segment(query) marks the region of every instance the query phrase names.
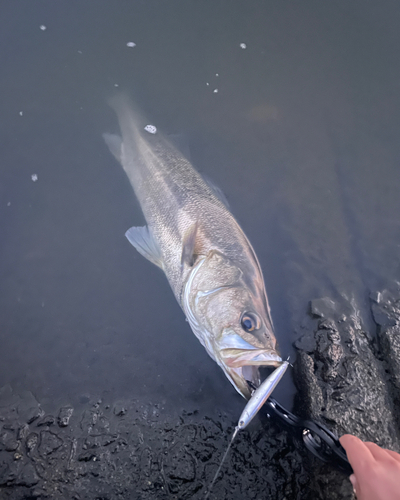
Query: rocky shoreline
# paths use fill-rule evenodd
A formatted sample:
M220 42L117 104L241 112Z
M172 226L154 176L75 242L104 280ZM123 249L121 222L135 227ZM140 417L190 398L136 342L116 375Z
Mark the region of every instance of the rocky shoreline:
M225 413L210 417L199 408L167 414L160 404L137 401L89 401L79 409L66 405L47 415L31 393L17 394L7 385L0 389L0 497L9 500L36 499L72 500L159 499L202 499L226 448L235 424ZM299 391L296 398L295 413L308 418L315 418L340 435L349 432L400 452L400 300L396 294L384 291L371 297L371 311L377 327L375 332L364 332L356 315L334 316L335 307L329 298L311 301L311 310L316 326L314 333L309 332L295 343L298 353L295 365L295 377ZM286 432L264 418L262 424L253 430L239 434L210 498L227 499L271 499L352 499L352 488L346 476L319 462Z

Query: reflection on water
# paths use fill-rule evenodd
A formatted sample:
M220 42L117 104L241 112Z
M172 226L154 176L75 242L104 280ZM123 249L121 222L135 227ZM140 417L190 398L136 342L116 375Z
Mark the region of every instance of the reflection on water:
M198 405L211 410L222 409L238 414L243 402L192 334L161 272L136 253L123 236L126 229L144 221L123 170L116 168L100 134L118 129L106 100L118 88L128 89L156 125L167 133L184 132L189 139L192 162L215 181L226 194L233 211L256 250L264 271L276 332L284 355L288 354L306 316L309 300L328 296L345 310L351 302L369 327L368 294L399 279L399 123L398 13L393 2L308 2L270 5L232 1L207 3L184 0L171 3L156 1L112 4L104 1L73 4L43 1L32 4L9 3L1 6L0 29L2 78L0 219L1 223L0 257L1 379L18 389L28 389L43 402L78 402L90 393L164 400L172 406ZM290 403L292 388L285 380L275 393L282 403Z

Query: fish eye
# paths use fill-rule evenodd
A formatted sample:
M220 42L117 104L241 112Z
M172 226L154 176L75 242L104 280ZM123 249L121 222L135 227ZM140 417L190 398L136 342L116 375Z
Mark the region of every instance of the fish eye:
M259 318L253 313L247 312L242 315L241 321L241 325L243 329L247 332L252 332L257 329L259 328L260 323Z

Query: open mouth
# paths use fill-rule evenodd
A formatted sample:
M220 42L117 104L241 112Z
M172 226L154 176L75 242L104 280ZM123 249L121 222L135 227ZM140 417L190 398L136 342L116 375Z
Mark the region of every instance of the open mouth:
M278 366L282 363L282 359L275 351L263 349L224 349L220 351L221 358L226 365L231 368L237 368L247 366Z
M229 372L229 377L233 381L236 388L244 397L249 398L254 389L261 384L259 368L264 367L277 367L282 363L282 359L274 350L258 349L230 349L222 349L220 352L221 359L225 367L226 372Z

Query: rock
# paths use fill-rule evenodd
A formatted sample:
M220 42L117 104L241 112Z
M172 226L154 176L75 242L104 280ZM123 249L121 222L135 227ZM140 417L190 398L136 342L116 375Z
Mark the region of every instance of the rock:
M31 487L35 485L39 482L39 478L37 474L34 466L30 463L26 464L28 465L25 465L17 479L16 484L22 486Z
M19 443L18 441L14 439L9 439L11 440L6 441L4 445L6 451L12 452L13 451L17 450Z
M26 439L26 448L28 452L32 452L36 447L39 439L39 437L37 433L32 432L32 433L29 434Z
M82 452L78 457L78 461L82 461L86 462L96 460L97 456L96 455L93 451Z
M63 440L54 433L49 431L41 431L40 436L39 453L44 457L51 454L56 450L63 444Z
M18 467L17 463L6 459L9 457L1 456L0 454L0 486L10 486L14 484L18 473Z
M170 459L168 465L165 469L166 473L170 479L174 479L185 482L193 481L196 476L196 471L195 462L193 458L186 452L185 448L181 448L177 447L174 452L169 455Z
M380 327L380 330L398 325L400 321L400 301L388 290L384 290L375 294L371 294L371 309L375 323Z
M73 413L73 408L70 406L65 406L60 409L57 421L58 421L58 425L61 427L67 427L69 424L70 419Z
M303 351L299 351L297 361L294 366L295 372L295 381L298 381L299 395L297 403L300 413L309 418L318 418L320 414L320 409L324 404L322 389L314 372L314 362L313 358ZM307 387L307 391L303 389Z
M18 447L19 443L17 439L16 438L16 433L15 431L10 429L3 426L3 430L0 435L0 449L2 449L6 451L15 451Z
M39 407L33 407L29 408L26 414L26 420L27 424L30 424L40 417L44 414L43 410Z
M114 414L118 416L122 416L126 414L127 412L126 405L125 405L121 402L117 402L114 406Z
M332 317L328 316L327 302L314 304L314 313L324 317L313 334L315 349L311 340L295 343L299 353L295 366L295 379L299 392L296 402L303 415L318 419L339 435L346 433L355 434L364 440L373 441L386 448L400 451L400 439L398 415L400 411L400 331L397 325L396 303L388 299L387 292L375 296L371 306L379 326L379 343L381 352L385 359L383 363L370 334L360 329L358 322L353 320L351 315L344 321L338 319L332 307ZM317 463L316 473L311 486L314 497L331 500L351 497L351 487L345 477ZM391 383L387 384L388 376L389 371Z
M20 395L18 405L18 414L21 420L25 421L26 423L30 424L34 421L45 414L36 399L30 391L25 391Z
M36 424L37 427L43 426L47 426L49 427L55 423L55 417L51 415L46 415L42 417Z
M399 404L400 400L400 326L397 325L384 330L381 330L378 337L381 353L384 359L387 364L390 375L390 381L393 385L395 399Z
M328 296L323 298L317 299L310 301L310 310L312 315L322 318L332 317L335 312L335 304Z
M18 440L22 440L26 438L29 433L29 431L30 429L28 424L24 424L20 426L18 430L17 437Z

